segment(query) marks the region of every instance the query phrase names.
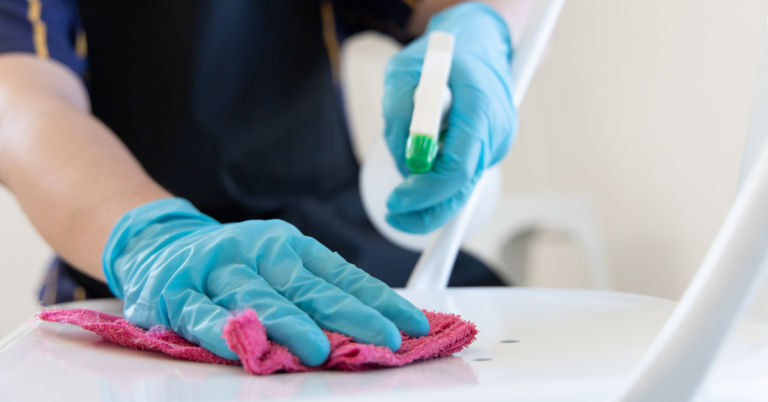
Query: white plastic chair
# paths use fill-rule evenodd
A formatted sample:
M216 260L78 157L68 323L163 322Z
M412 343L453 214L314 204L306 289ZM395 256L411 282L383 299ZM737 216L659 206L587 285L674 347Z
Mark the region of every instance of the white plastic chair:
M557 232L566 236L583 253L589 289L609 290L613 289L610 272L606 259L597 217L590 200L580 197L548 196L519 196L512 198L501 198L488 223L476 234L463 243L465 249L486 259L490 266L502 268L502 274L509 277L515 285L522 286L529 285L528 279L534 274L524 257L531 246L532 234L542 230Z
M706 377L723 348L768 276L768 143L765 139L768 134L768 89L768 27L763 46L755 96L747 142L740 189L725 221L696 276L669 320L624 385L612 399L617 402L690 401L696 398ZM408 283L408 287L426 290L444 288L460 244L468 221L477 205L471 202L483 188L478 188L466 206L424 252ZM538 40L531 40L533 52L539 56L565 1L552 0L540 9L542 13L532 18ZM526 66L522 84L516 80L523 92L516 92L515 100L518 105L539 58L525 59L525 41L516 55Z
M412 364L403 368L355 373L319 372L258 377L245 374L240 367L183 362L147 352L128 350L101 342L94 335L70 326L30 321L0 341L0 400L143 401L147 400L222 401L264 400L365 401L539 401L688 402L700 395L702 401L765 401L768 394L768 322L741 318L768 273L768 142L763 141L721 230L688 291L679 304L645 296L592 290L509 288L444 289L444 284L432 281L430 290L399 290L402 295L421 308L458 314L477 323L480 330L476 343L455 356ZM117 300L76 302L61 308L88 308L119 314L122 306ZM764 41L760 77L768 81L768 40ZM764 138L766 125L752 125L755 135ZM562 7L561 0L548 0L545 5ZM756 98L768 95L768 90L759 89ZM727 340L731 349L723 352Z

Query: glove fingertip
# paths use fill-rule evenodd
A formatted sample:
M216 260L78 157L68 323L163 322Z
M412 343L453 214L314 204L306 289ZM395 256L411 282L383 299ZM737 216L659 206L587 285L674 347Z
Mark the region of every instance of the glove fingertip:
M397 189L396 189L387 197L386 203L387 209L391 212L396 213L401 212L401 203L402 205L401 199L398 194Z
M270 339L284 346L304 364L311 367L317 366L323 363L328 357L330 353L330 343L324 332L307 316L286 316L280 318L265 325Z
M231 360L238 361L241 359L234 352L224 345L223 347L207 347L206 349L219 356Z
M221 334L217 337L216 334L213 334L212 339L200 339L200 343L204 348L218 356L221 357L232 360L239 361L240 359L235 352L234 352L229 348Z
M376 344L387 347L393 352L397 351L400 347L402 343L402 337L397 327L393 324L390 324L382 333L382 338L380 342L376 342Z
M301 348L297 348L296 353L302 363L310 367L315 367L321 365L328 357L330 353L330 343L328 339L322 331L312 331L306 339L307 345Z
M422 212L412 212L399 214L389 212L385 217L386 222L396 229L407 233L419 235L425 235L430 233L442 226L451 216L439 217L439 219L435 219L436 217L431 214L426 214Z
M403 232L413 234L425 234L429 232L422 229L424 227L416 226L407 222L410 220L403 219L403 215L394 213L388 212L385 217L386 222L391 226L396 229Z
M430 330L430 324L425 314L421 311L414 308L413 310L409 310L399 321L399 327L408 335L415 337L421 337L427 335Z
M407 180L394 189L387 198L386 204L389 211L393 213L408 213L416 211L430 205L438 204L441 201L432 196L428 190L427 185L422 188L417 188L419 183L414 180Z

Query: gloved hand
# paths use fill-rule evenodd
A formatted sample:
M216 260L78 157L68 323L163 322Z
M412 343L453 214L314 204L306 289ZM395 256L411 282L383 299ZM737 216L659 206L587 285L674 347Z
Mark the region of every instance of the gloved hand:
M424 35L406 47L389 61L386 71L383 111L385 122L385 137L399 169L405 177L405 181L391 193L387 201L389 212L386 219L393 227L409 233L427 233L441 226L454 216L466 202L484 170L501 160L512 144L517 128L517 113L513 104L510 77L512 54L510 35L506 24L488 5L477 3L465 3L444 10L432 18ZM455 36L454 56L448 85L452 92L453 102L449 113L442 146L430 172L411 175L405 163L405 150L413 108L413 95L419 80L429 33L442 30Z
M393 352L401 346L400 329L413 336L424 336L429 330L429 324L423 313L380 281L371 277L310 237L304 236L290 224L277 220L222 224L198 211L187 200L172 198L152 202L127 212L113 229L103 253L103 265L109 287L116 296L124 300L124 314L126 319L144 328L159 325L169 327L187 339L225 358L238 359L221 337L223 327L232 312L248 306L256 311L272 340L285 346L306 365L317 366L328 357L330 345L321 328L349 335L359 342L389 347Z

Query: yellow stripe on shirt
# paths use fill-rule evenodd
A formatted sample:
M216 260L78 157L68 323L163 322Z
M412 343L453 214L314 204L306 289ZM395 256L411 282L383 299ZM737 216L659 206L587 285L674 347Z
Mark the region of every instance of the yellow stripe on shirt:
M333 83L338 84L340 53L340 46L336 31L334 11L331 2L326 0L321 2L321 14L323 34L323 38L330 61L332 73Z
M85 32L81 30L77 32L75 40L75 53L79 58L83 59L87 57L87 40Z
M47 32L45 23L41 20L42 6L41 0L27 0L28 4L28 10L27 17L32 26L33 38L33 42L36 55L41 58L45 59L49 58L49 53L47 43Z

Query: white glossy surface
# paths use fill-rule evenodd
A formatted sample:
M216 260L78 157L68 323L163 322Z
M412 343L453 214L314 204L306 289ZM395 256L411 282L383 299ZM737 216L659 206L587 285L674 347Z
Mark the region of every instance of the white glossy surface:
M599 401L608 399L624 381L674 309L675 303L648 297L610 292L516 288L498 288L416 292L402 291L403 295L422 308L457 313L476 323L480 332L476 343L456 356L413 364L405 367L360 373L327 372L256 377L246 374L241 368L179 361L155 353L128 350L99 341L96 336L72 326L31 321L0 343L0 401L198 401L209 400L232 401L270 399L333 400L437 400ZM768 393L768 324L751 318L741 325L706 385L702 401L765 401ZM91 301L68 305L119 313L120 303ZM516 343L500 343L512 339L521 340Z

